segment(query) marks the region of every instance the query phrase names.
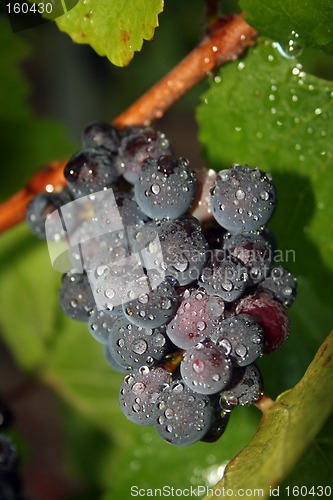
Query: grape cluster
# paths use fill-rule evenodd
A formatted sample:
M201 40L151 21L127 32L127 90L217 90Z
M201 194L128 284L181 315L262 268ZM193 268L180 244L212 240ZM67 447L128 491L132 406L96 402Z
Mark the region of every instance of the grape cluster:
M213 442L223 434L233 408L258 402L263 393L263 380L255 360L282 347L289 334L290 328L287 310L296 296L296 279L274 260L275 240L265 225L273 215L278 200L272 178L258 168L236 164L219 172L210 191L210 205L214 220L203 224L191 214L200 192L196 175L186 159L175 156L165 135L149 127L130 127L121 129L100 122L87 127L83 134L83 148L70 159L63 171L68 184L63 193L39 194L28 207L27 222L38 237L45 237L44 222L50 225L49 235L53 240L69 239L63 224L57 224L54 210L68 208L70 199L78 208L64 218L71 243L68 253L70 267L63 277L59 298L61 309L72 319L86 322L93 337L103 345L106 358L112 368L126 375L119 394L120 407L127 418L141 425L153 425L163 440L182 447L200 440ZM98 193L98 210L94 203Z

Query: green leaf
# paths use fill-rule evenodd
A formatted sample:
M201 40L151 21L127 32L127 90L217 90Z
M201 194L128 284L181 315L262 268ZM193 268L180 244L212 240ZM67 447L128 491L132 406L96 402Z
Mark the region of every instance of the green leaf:
M257 164L260 168L271 171L283 185L278 194L282 197L277 214L281 219L284 198L288 209L288 226L283 229L291 238L291 242L295 243L295 226L301 223L307 237L312 239L321 250L325 263L333 270L332 249L332 225L333 207L330 202L332 182L330 167L332 160L331 146L333 135L333 127L330 119L333 115L333 84L304 73L297 61L284 58L277 49L275 44L265 41L251 51L246 59L222 69L209 90L203 97L203 103L198 110L198 118L200 125L200 138L206 150L208 158L216 167L233 163ZM318 211L312 219L314 207ZM299 253L296 258L303 258ZM310 215L312 220L307 224ZM296 231L297 239L300 233Z
M333 17L333 6L331 0L316 0L315 2L311 0L240 0L241 7L246 13L246 18L247 22L257 29L261 35L266 36L279 41L287 54L294 55L298 55L301 47L307 46L318 47L331 52L333 51L333 33L332 29Z
M144 40L149 40L153 37L155 29L158 25L158 16L163 10L163 0L136 0L130 2L126 0L81 0L74 8L56 20L58 27L70 35L74 42L89 44L100 56L107 56L112 63L118 66L123 66L128 64L136 51L140 51Z
M309 491L313 486L323 487L331 485L332 481L333 459L333 415L331 415L327 422L319 433L311 443L304 455L292 471L282 483L280 488L281 492L279 498L288 498L288 490L285 488L294 486L303 487L307 487ZM314 469L316 473L314 477L313 473Z
M233 497L240 497L239 491L250 490L264 492L260 496L267 499L270 495L270 490L278 485L295 464L306 448L314 439L333 409L333 331L320 348L301 381L291 390L281 395L263 415L259 429L249 445L228 464L224 478L215 486L219 490L223 488L233 490ZM205 498L214 498L213 493Z
M264 357L260 363L264 373L267 393L274 397L284 388L292 387L301 377L327 331L331 330L333 323L332 307L333 285L332 275L333 267L333 206L331 202L333 179L331 174L333 130L332 122L333 110L333 84L304 73L297 61L283 57L273 42L261 41L255 48L251 49L243 60L230 64L219 71L209 90L202 97L202 103L196 112L200 127L199 135L206 152L209 166L219 169L228 167L233 163L249 164L271 172L278 191L278 208L270 224L281 250L280 264L289 269L297 276L299 284L298 296L290 312L292 323L292 332L286 345L272 356Z
M19 363L25 370L38 370L40 366L47 362L47 345L52 339L56 328L57 292L59 285L59 275L56 275L51 266L45 243L38 242L29 232L28 228L23 224L13 230L2 235L0 239L0 267L1 271L0 290L0 300L2 305L0 313L0 325L2 334L11 350Z

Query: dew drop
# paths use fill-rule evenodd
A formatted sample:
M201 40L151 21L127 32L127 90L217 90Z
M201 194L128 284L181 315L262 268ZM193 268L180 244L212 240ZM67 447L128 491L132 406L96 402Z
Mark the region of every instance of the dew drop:
M115 292L111 287L110 289L106 289L105 292L105 296L110 299L111 299L115 296Z
M245 195L245 192L243 190L239 189L238 189L235 194L236 199L240 200L244 199Z
M148 303L149 299L149 298L148 294L142 294L138 297L138 301L142 304L144 304Z
M134 341L131 346L133 352L139 355L141 355L145 353L147 351L148 347L147 343L145 340L141 339L138 339Z
M232 347L230 341L224 338L219 344L224 350L227 355L229 355L231 351Z
M141 408L139 404L135 403L132 406L132 410L136 413L140 412Z
M198 331L202 331L205 330L206 326L207 326L205 322L203 321L198 321L196 325Z
M225 291L229 292L233 290L233 285L232 281L228 280L224 280L226 281L222 282L221 286Z
M218 173L220 174L218 174L222 181L225 182L229 179L229 171L227 170L223 170Z
M105 265L100 265L102 266L98 266L96 270L96 274L99 278L101 276L108 271L109 267Z
M177 393L179 393L183 391L184 387L181 383L178 383L173 387L173 391Z
M193 362L192 366L194 371L199 374L203 372L205 368L205 364L202 360L198 359L197 359Z
M269 193L266 191L261 191L260 194L260 198L265 201L267 201L269 198Z
M172 304L171 300L167 298L163 298L165 299L162 299L161 304L160 302L161 309L165 310L169 310L171 308Z
M164 413L164 414L167 419L171 419L174 415L174 412L172 408L167 408Z
M246 346L242 344L238 344L235 349L235 353L240 357L244 359L245 358L248 351Z

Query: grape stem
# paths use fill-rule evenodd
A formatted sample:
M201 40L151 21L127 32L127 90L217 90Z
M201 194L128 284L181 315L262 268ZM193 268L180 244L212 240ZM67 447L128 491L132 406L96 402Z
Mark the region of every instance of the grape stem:
M238 15L228 15L218 19L210 27L202 40L181 62L115 119L113 123L121 128L130 125L147 125L162 117L167 110L189 90L219 66L229 61L237 59L249 46L253 45L257 36L257 32L243 20L244 14ZM24 220L27 206L31 199L40 192L61 190L65 183L63 170L67 160L52 162L34 174L26 186L0 205L0 233Z
M264 414L274 405L274 401L268 396L265 394L263 394L263 395L255 404L256 407Z

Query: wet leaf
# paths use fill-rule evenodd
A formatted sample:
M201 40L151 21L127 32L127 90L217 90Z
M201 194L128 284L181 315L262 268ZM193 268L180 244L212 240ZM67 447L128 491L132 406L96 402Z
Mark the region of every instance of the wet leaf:
M333 293L332 273L333 269L333 206L331 202L333 179L331 174L333 130L331 118L333 114L333 84L304 73L297 60L284 58L272 42L262 40L243 60L228 65L220 71L208 90L202 97L202 103L197 112L200 128L199 134L207 155L209 167L213 166L218 170L229 167L233 163L250 164L272 173L278 194L278 206L270 225L279 246L278 262L294 273L298 279L298 296L290 311L292 331L288 341L282 349L261 361L267 392L274 397L282 390L294 385L301 377L328 330L332 329L333 319L331 300Z
M314 439L333 409L333 331L320 348L305 374L298 384L291 390L280 396L269 409L264 412L259 429L249 445L228 464L224 477L215 488L219 490L223 488L233 490L233 497L241 497L240 491L248 490L265 492L259 496L266 498L270 497L270 489L276 487L292 468L308 446ZM214 498L213 493L205 498Z
M308 46L321 48L330 52L333 52L333 33L332 29L333 17L333 8L331 0L318 0L314 2L310 0L240 0L241 7L246 13L246 20L259 31L260 34L271 38L280 42L286 53L292 56L299 54L301 47Z
M124 0L80 0L76 6L60 17L56 21L59 28L70 35L74 42L89 44L100 56L107 56L112 63L118 66L123 66L128 64L136 51L141 50L143 40L149 40L153 37L155 29L158 25L158 16L163 10L163 0L138 0L131 2Z

